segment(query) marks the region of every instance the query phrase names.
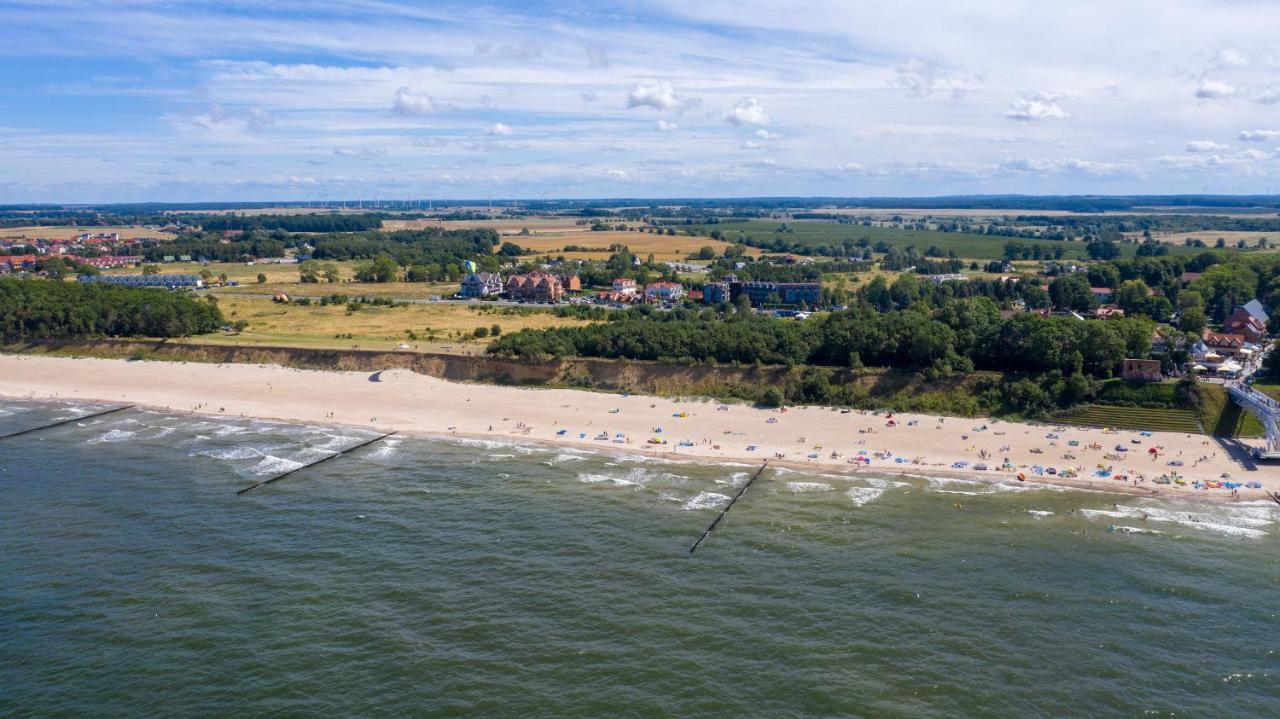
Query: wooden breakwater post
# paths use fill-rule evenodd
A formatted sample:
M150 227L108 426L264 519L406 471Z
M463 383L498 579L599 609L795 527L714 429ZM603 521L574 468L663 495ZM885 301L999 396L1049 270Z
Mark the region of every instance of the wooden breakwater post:
M697 550L713 530L738 500L762 473L767 468L768 458L757 471L740 489L737 493L711 523L696 541L690 546L689 553L692 554Z
M1280 493L1272 492L1267 492L1268 496L1269 496L1278 504L1280 504Z
M351 447L338 451L314 461L289 470L247 487L237 490L236 495L242 495L263 486L276 482L302 470L311 468L325 462L347 454L392 436L396 432L390 432L357 444Z
M72 418L57 421L47 424L7 434L0 436L0 440L3 440L57 427L71 423L95 418L122 411L132 408L137 405L130 404Z

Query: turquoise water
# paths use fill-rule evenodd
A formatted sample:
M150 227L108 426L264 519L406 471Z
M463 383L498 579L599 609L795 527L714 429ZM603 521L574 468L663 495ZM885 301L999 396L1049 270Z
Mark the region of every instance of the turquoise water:
M1252 504L1224 508L1108 495L896 477L840 478L767 470L694 556L687 549L752 468L674 464L479 442L394 438L237 498L235 489L366 437L359 431L130 411L0 443L0 716L56 716L889 716L1280 716L1280 507ZM69 415L68 405L0 400L0 433Z

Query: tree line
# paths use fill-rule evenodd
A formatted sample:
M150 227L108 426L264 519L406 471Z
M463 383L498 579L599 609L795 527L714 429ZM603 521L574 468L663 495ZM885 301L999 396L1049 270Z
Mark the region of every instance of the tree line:
M226 322L215 302L199 300L187 294L158 289L26 280L0 279L0 338L7 342L29 339L117 336L176 337L208 333L218 329Z

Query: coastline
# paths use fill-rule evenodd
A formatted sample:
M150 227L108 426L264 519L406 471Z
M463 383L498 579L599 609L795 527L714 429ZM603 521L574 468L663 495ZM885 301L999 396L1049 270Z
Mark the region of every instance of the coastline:
M1250 472L1205 436L1077 428L912 414L889 415L808 407L769 410L742 405L722 405L708 399L674 399L641 395L613 395L578 390L463 384L396 369L371 373L289 369L273 365L240 365L71 358L0 354L0 396L23 399L111 402L127 401L148 409L208 416L246 417L383 431L430 438L451 438L577 449L682 462L757 465L768 458L770 466L806 473L952 478L1003 484L1030 484L1131 495L1235 501L1227 489L1192 489L1193 480L1212 480L1227 472L1236 481L1258 481L1264 489L1239 489L1239 500L1268 499L1264 491L1280 491L1280 469L1263 465ZM1077 478L1035 474L1030 468L1036 465L1081 468ZM1187 478L1187 486L1153 484L1152 477L1175 471ZM1095 465L1110 466L1128 481L1093 476ZM984 461L997 468L1007 459L1013 470L974 470L971 465ZM1168 467L1165 460L1181 452L1187 467ZM1160 447L1162 456L1154 461L1145 454L1148 447ZM1117 455L1111 445L1134 448ZM665 439L667 444L649 444L651 438ZM849 463L864 455L871 463ZM1192 467L1191 458L1207 457Z

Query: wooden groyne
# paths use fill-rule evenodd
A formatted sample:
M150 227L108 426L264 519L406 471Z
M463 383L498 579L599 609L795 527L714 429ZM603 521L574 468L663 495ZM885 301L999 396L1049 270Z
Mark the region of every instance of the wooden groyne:
M758 471L748 480L707 528L688 550L691 555L697 550L713 530L738 500L762 473L767 468L768 460L766 459Z
M392 436L396 432L390 432L357 444L351 447L338 451L309 463L289 470L247 487L237 490L237 496L242 495L266 485L276 482L300 471L314 467L320 464L355 451Z
M95 418L133 408L135 405L130 404L93 413L57 421L47 424L2 435L0 435L0 440L4 440L72 423Z

